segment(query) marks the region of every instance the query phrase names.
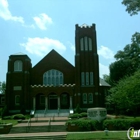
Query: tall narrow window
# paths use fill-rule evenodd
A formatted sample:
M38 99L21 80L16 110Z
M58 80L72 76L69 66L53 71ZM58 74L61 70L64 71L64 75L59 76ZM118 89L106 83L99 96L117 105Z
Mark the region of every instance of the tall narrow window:
M85 49L86 52L88 49L88 38L86 37L84 37Z
M18 60L14 62L14 71L22 71L22 61L20 60Z
M86 85L89 85L89 72L86 72Z
M81 37L80 42L80 46L82 52L84 49L83 37L82 39Z
M43 76L43 84L46 85L52 85L56 86L57 84L57 86L61 84L63 84L64 79L63 81L64 78L63 73L57 70L53 69L51 70L50 70L44 73Z
M87 93L83 93L83 104L87 104Z
M89 104L93 103L93 93L89 93L88 96L88 100Z
M90 72L90 85L93 85L93 72Z
M16 95L15 98L15 105L19 105L20 103L20 95Z
M90 38L88 38L89 44L89 51L92 51L92 39Z
M81 72L81 85L85 85L85 83L84 72Z

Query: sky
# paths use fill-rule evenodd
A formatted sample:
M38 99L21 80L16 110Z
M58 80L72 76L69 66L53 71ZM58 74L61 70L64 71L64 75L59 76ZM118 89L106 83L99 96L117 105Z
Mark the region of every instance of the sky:
M0 81L6 81L6 77L8 61L10 55L21 52L28 55L30 58L33 66L35 65L45 56L53 49L57 51L60 54L73 65L75 65L74 59L75 51L75 26L77 23L80 27L83 24L92 25L93 23L96 24L97 41L97 47L99 58L100 77L103 77L103 74L109 74L109 65L115 61L114 56L118 51L123 49L126 45L131 43L131 39L132 35L136 32L140 32L140 14L131 16L125 11L126 7L121 4L122 0L0 0Z

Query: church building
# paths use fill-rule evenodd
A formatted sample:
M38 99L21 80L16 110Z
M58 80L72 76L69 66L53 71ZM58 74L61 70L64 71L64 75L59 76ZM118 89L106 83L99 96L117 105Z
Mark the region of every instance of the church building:
M82 110L86 110L87 108L98 107L105 107L105 96L108 89L111 86L103 80L104 79L99 78L99 63L97 51L96 33L95 24L92 24L92 26L84 25L80 26L76 24L75 35L75 67L71 64L57 52L54 50L51 51L41 60L33 67L32 66L31 59L25 54L19 53L10 55L8 62L8 67L6 83L6 102L7 108L9 112L19 112L24 109L26 112L30 112L32 110L42 110L47 109L45 110L68 109L75 109L78 104Z

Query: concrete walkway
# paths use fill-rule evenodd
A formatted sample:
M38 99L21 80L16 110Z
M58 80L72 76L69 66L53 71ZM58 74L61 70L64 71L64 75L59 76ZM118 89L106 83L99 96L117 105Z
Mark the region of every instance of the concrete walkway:
M2 137L27 137L40 136L53 136L57 135L55 136L62 135L67 135L67 132L42 132L40 133L24 133L10 134L0 134L0 139L2 139Z

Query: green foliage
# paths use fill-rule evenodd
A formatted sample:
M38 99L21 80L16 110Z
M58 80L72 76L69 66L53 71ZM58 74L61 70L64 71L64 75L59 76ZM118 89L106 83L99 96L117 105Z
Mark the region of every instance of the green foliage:
M7 106L4 106L4 107L1 112L1 117L3 118L7 113Z
M5 94L6 84L5 82L0 82L0 93Z
M138 69L139 71L140 65L140 46L139 48L140 44L140 33L136 32L136 33L132 35L131 42L132 40L131 44L125 46L123 50L119 50L114 57L115 57L116 61L110 64L109 70L110 68L110 73L109 80L114 83L117 83L118 81L126 76L128 76L133 75Z
M79 114L82 116L80 117L87 117L87 112L83 112Z
M75 113L81 113L81 109L79 104L78 103L75 109Z
M123 4L126 6L126 10L131 16L134 15L138 14L138 13L140 10L140 0L123 0L122 3Z
M69 118L74 119L85 117L87 117L87 113L85 112L83 112L79 114L77 113L71 114L70 113Z
M108 120L104 120L103 124L103 128L108 128L108 130L127 130L131 127L134 127L134 129L139 129L140 123L140 119L110 119Z
M117 86L111 88L110 90L111 94L107 96L107 101L111 103L115 104L116 107L121 110L133 110L131 111L136 112L138 106L139 108L140 104L140 100L139 102L140 96L140 79L139 81L140 75L140 70L134 73L136 74L132 75L134 76L126 77L118 82L119 83L115 85Z
M91 119L84 120L79 119L75 120L68 120L66 123L66 125L75 124L77 127L78 125L79 130L81 131L85 131L98 130L99 124L98 126L99 122L98 121L90 120Z
M81 118L81 115L77 113L73 113L75 114L70 114L69 117L70 118L74 119Z
M11 119L16 119L14 120L23 119L23 121L26 117L22 114L16 114L12 116Z

